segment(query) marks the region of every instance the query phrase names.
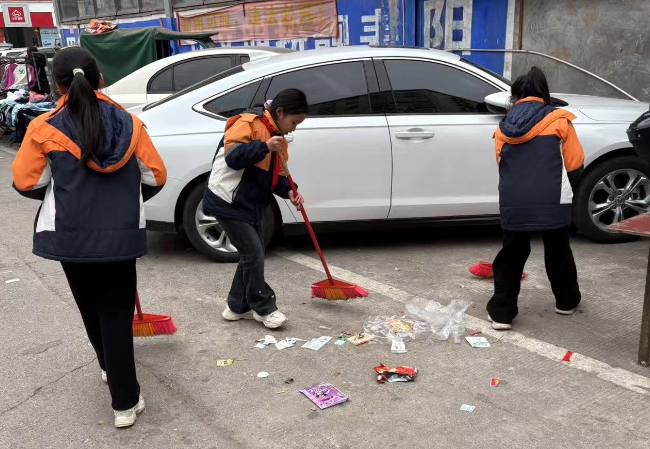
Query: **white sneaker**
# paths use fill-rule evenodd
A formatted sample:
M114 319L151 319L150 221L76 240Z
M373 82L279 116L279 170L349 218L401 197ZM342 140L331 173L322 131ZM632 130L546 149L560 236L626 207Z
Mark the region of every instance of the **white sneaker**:
M277 310L272 313L263 317L255 312L253 312L253 316L256 321L263 323L265 327L273 329L278 328L285 324L288 320L286 316L280 311Z
M107 375L106 371L102 370L101 373L101 377L103 382L106 383L108 382Z
M236 313L230 310L228 305L225 310L222 312L222 316L225 320L230 321L236 321L244 319L245 320L250 320L254 319L253 315L253 311L249 311L241 314Z
M488 319L492 324L492 328L495 330L509 330L513 329L511 324L501 323L495 322L488 314Z
M144 399L140 394L139 401L134 407L127 410L121 411L114 410L114 415L115 417L114 424L116 428L123 428L132 426L136 422L137 414L141 413L145 408L145 403Z
M568 310L564 310L558 309L556 306L555 311L555 313L562 315L568 316L574 314L577 308L575 308Z

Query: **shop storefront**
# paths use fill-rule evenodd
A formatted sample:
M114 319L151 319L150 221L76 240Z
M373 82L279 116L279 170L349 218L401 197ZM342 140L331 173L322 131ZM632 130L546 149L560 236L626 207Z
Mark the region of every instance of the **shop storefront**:
M0 42L13 44L14 48L23 48L31 46L44 47L42 46L52 47L62 44L60 39L53 12L53 2L36 1L34 2L16 3L0 2Z

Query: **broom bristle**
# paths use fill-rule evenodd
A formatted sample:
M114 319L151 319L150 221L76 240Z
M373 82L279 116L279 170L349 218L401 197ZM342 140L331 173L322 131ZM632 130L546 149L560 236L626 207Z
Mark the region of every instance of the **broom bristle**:
M336 282L340 285L324 285L324 282L313 284L311 289L312 293L312 297L317 297L329 300L345 300L353 298L366 297L368 296L368 292L364 289L358 286L351 284L347 284L340 282Z
M133 333L134 337L149 337L163 335L173 335L177 330L177 328L170 316L164 315L157 315L143 314L143 318L141 321L136 313L133 320Z

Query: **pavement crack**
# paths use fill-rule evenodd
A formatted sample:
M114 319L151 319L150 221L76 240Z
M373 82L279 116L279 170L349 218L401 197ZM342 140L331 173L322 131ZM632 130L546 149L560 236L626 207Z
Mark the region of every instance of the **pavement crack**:
M62 375L56 379L52 381L38 387L27 397L18 403L0 412L0 418L6 414L16 409L24 404L33 398L38 394L45 388L52 385L57 383L68 375L88 366L96 361L96 357L87 363L83 364L72 369L66 372Z

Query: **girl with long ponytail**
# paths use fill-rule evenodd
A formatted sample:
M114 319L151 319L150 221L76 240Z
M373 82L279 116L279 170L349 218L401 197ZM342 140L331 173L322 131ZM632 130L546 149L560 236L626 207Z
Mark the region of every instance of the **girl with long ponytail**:
M116 428L132 426L145 406L137 379L134 358L132 325L136 293L136 259L146 254L145 218L141 204L157 193L166 181L166 170L141 121L96 90L102 87L103 78L93 57L85 49L74 47L60 51L54 59L53 75L62 96L55 111L38 117L30 125L13 165L14 187L21 195L43 201L36 218L33 253L39 256L60 262L78 307L90 341L97 355L103 380L110 388Z

